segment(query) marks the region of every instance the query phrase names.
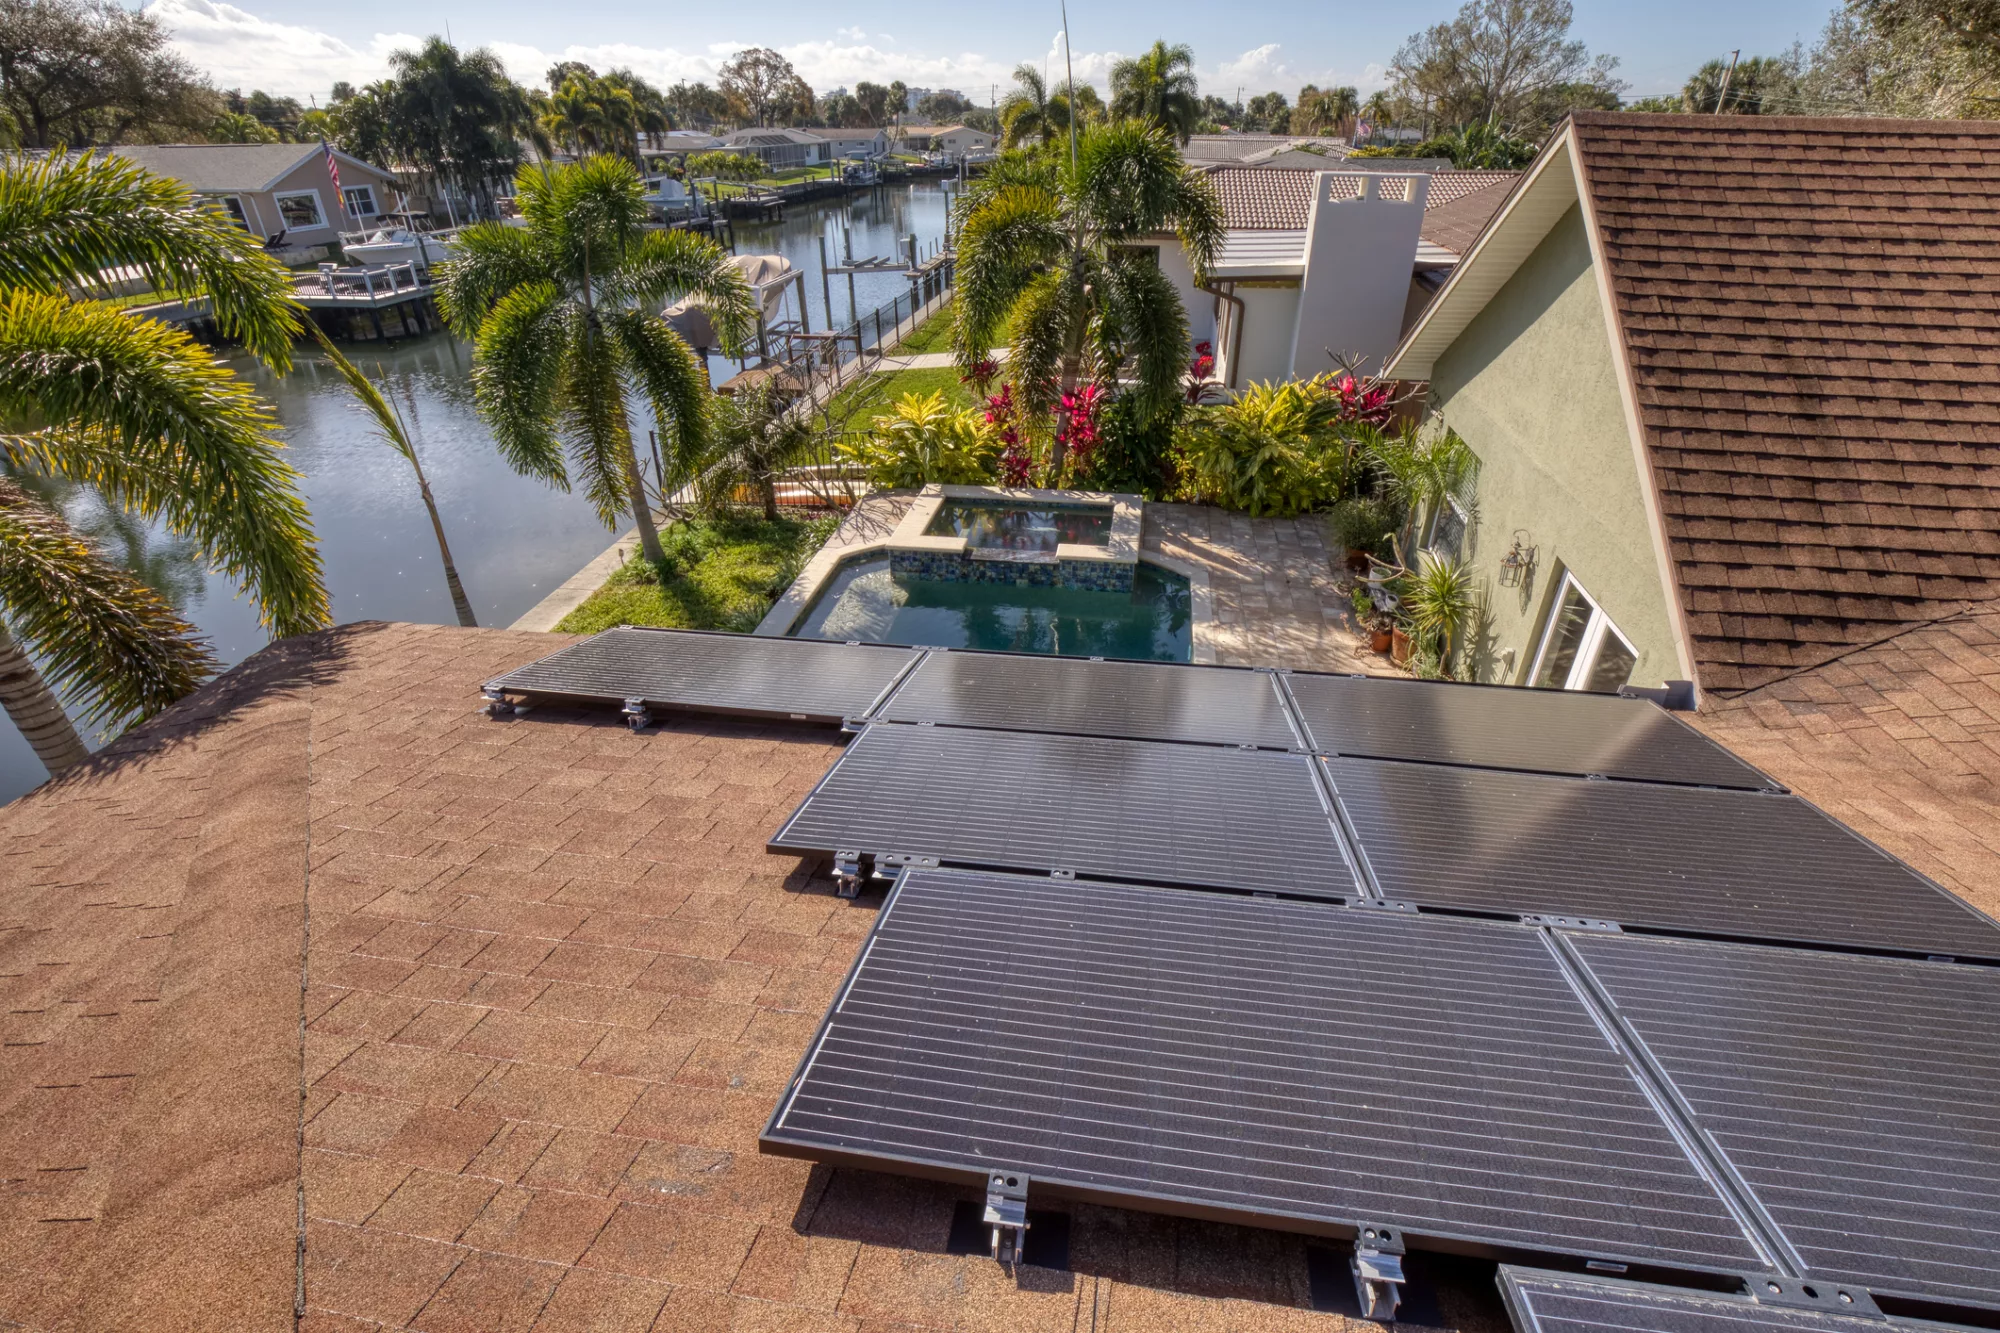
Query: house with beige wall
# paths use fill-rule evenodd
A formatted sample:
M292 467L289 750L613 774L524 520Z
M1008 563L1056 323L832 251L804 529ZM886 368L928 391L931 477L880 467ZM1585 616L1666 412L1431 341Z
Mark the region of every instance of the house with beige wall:
M1469 665L1486 682L1604 690L1691 681L1696 698L1740 694L1841 659L2000 595L2000 397L1991 389L2000 347L2000 309L1988 295L2000 282L2000 181L1987 166L2000 148L1995 124L1577 113L1551 140L1390 359L1386 378L1428 385L1429 406L1477 453L1481 469L1458 553L1472 565L1485 608Z
M282 236L281 249L288 260L312 257L311 253L337 246L341 232L361 232L379 215L401 209L404 191L390 172L336 150L341 184L337 191L320 144L274 144L133 145L114 150L150 173L180 180L200 198L227 213L240 226L268 240Z

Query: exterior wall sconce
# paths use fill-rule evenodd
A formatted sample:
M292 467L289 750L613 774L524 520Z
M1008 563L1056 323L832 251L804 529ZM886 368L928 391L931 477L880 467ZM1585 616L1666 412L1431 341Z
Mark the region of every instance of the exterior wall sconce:
M1532 572L1538 558L1538 546L1526 544L1527 531L1518 529L1514 531L1511 549L1501 560L1499 583L1506 587L1519 587Z

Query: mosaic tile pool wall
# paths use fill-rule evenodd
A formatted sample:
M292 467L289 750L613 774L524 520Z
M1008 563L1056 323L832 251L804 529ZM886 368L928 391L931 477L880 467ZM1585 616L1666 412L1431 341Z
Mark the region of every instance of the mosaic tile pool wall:
M1133 591L1135 563L1094 560L1038 560L978 559L968 554L894 550L890 551L890 571L895 575L941 582L980 583L1042 587L1060 587L1087 591L1128 592Z

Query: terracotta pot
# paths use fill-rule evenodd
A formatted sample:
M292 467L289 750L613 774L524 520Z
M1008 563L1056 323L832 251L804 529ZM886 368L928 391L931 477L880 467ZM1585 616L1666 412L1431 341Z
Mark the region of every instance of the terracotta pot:
M1370 646L1373 652L1380 654L1388 654L1392 648L1393 635L1389 629L1378 629L1371 632L1370 637Z
M1399 626L1392 631L1391 659L1397 666L1406 666L1410 659L1412 651L1411 641L1404 630Z
M1370 553L1360 548L1347 548L1345 554L1345 563L1348 570L1357 573L1363 573L1367 571L1370 563Z

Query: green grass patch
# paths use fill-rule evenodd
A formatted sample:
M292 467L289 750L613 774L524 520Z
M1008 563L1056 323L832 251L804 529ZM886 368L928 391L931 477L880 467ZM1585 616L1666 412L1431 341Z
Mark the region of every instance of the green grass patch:
M960 383L960 373L954 365L873 374L841 390L828 405L826 413L837 429L867 429L874 416L888 414L895 402L907 393L923 396L942 390L948 405L959 407L977 406L979 401L968 386Z
M896 346L894 354L903 355L950 351L951 338L951 312L948 304L942 307Z
M809 557L831 536L839 521L832 516L812 519L690 519L663 530L660 537L668 560L662 569L641 558L629 561L555 627L563 633L592 633L621 624L747 632L753 630L779 595L791 584Z

